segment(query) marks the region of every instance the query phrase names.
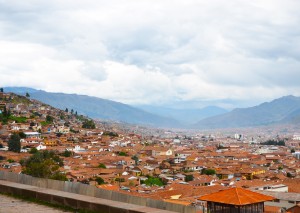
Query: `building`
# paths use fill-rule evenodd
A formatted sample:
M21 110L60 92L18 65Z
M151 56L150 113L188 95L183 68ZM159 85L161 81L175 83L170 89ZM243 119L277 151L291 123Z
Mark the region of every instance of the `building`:
M199 197L198 200L205 201L207 202L207 212L212 213L228 213L226 212L235 213L253 213L251 212L260 213L264 213L264 202L274 200L274 197L265 195L241 188L231 188L226 190L225 190L206 195Z

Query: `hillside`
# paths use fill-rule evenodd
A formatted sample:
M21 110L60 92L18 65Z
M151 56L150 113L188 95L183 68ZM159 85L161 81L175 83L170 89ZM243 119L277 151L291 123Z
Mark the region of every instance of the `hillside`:
M7 87L3 89L7 92L12 92L23 95L27 92L30 94L30 98L35 99L55 107L63 110L67 108L70 110L72 109L77 112L88 116L95 119L102 119L125 122L135 124L139 124L155 126L160 127L181 127L180 123L177 120L160 116L132 107L128 105L117 102L99 98L82 95L70 94L56 93L52 93L40 90L36 90L31 88L21 87Z
M208 129L221 128L246 127L260 126L265 125L285 123L299 123L300 119L300 97L290 96L284 96L284 97L252 107L239 109L234 109L233 111L220 115L204 119L194 125L194 128Z

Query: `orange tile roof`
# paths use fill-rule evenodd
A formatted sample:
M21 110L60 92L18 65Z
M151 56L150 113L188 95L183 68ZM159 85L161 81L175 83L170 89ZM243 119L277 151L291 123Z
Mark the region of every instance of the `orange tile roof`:
M234 205L244 205L262 202L273 200L276 198L269 196L268 196L254 192L241 188L230 188L232 189L225 190L207 195L202 196L198 198L200 200L209 201Z

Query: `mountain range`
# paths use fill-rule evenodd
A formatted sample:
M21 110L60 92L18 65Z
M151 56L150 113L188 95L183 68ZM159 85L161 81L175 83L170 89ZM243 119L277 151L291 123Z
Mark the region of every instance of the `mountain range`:
M6 92L12 92L17 94L24 95L28 92L30 94L30 98L35 99L50 105L57 108L64 110L67 108L70 110L72 109L80 114L86 115L92 118L96 119L100 119L125 122L134 124L138 124L154 126L161 127L181 127L181 124L177 120L153 114L131 106L121 103L105 99L99 98L83 95L72 94L56 93L47 92L42 90L36 90L31 88L21 87L7 87L3 89Z
M203 119L193 126L195 127L193 128L202 129L227 128L247 127L262 126L276 124L300 124L300 97L290 96L286 96L279 98L272 101L263 103L257 106L246 108L241 108L235 109L230 112L224 114Z
M266 102L256 106L245 108L237 108L229 112L222 108L211 106L200 109L177 109L153 106L137 106L135 107L121 103L105 99L75 94L53 93L24 87L7 87L3 89L7 92L13 92L19 94L24 95L28 92L31 98L41 101L45 103L63 110L67 108L70 110L72 109L80 114L86 115L92 118L119 121L134 124L148 125L156 127L184 128L201 129L231 128L263 126L275 124L300 124L300 97L290 96L285 96L274 100L270 102Z

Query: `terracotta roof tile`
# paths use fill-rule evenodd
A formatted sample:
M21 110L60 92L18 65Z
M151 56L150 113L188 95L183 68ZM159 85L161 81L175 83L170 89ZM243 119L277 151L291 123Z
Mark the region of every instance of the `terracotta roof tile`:
M244 205L262 202L273 200L276 198L269 196L268 196L254 192L240 188L230 188L232 189L225 190L200 197L197 199L202 200L215 202L235 205Z

